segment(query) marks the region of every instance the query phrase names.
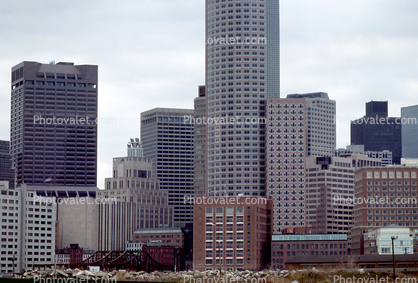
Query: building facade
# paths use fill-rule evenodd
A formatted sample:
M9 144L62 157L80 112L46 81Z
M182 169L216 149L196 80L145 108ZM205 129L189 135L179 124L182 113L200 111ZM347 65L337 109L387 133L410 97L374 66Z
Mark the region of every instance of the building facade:
M402 158L418 158L418 144L416 134L418 131L418 105L413 105L415 106L402 107L401 110L402 126L401 124L402 146Z
M326 93L309 93L305 94L295 94L289 95L285 98L267 98L267 126L266 131L267 155L267 180L268 196L272 198L274 202L273 225L274 232L278 233L288 227L301 227L306 226L306 157L311 156L331 156L335 146L335 101L330 99Z
M414 232L409 228L396 225L392 224L371 231L364 234L364 238L362 242L362 247L364 250L364 254L392 255L392 237L394 237L393 242L394 254L412 254L417 253L417 241Z
M356 254L362 254L365 252L361 247L361 243L364 238L364 234L378 228L394 224L400 226L410 228L416 233L418 228L417 179L418 167L394 166L388 166L386 167L373 167L361 168L355 172L355 190L354 197L355 203L353 212L354 214L354 224L351 235L352 239L352 252Z
M347 144L346 149L342 148L336 149L333 155L338 157L345 154L349 153L353 153L357 154L366 155L371 158L376 158L381 160L382 167L383 166L392 165L392 152L388 150L378 151L365 151L364 149L364 145L348 145Z
M55 244L56 203L54 198L46 198L38 196L33 191L27 191L27 186L24 184L14 190L2 189L0 194L1 204L2 222L0 230L2 234L1 239L1 257L0 264L2 272L10 273L15 272L19 273L25 270L31 270L38 265L44 265L53 264L54 260Z
M306 98L306 118L307 130L306 134L307 142L306 147L308 156L332 156L334 150L336 146L336 125L335 121L336 109L336 101L329 99L328 93L320 92L314 92L316 93L294 94L287 95L287 98Z
M199 90L198 97L194 99L194 197L201 197L206 195L205 185L206 167L206 126L207 124L204 120L206 113L206 86L199 86Z
M83 197L84 198L77 197L73 198L65 198L59 199L57 207L58 213L57 219L58 223L57 234L57 249L64 249L74 244L78 244L80 247L94 250L98 250L98 244L99 234L98 236L99 202L95 200L97 198Z
M253 1L238 1L221 3L211 0L206 0L206 69L205 73L207 133L206 149L207 159L206 188L209 195L214 196L236 196L240 194L255 196L266 196L265 175L265 152L266 146L264 138L265 132L265 98L270 97L280 97L280 79L279 4L279 0Z
M137 157L113 158L113 177L105 179L105 190L100 190L97 192L98 216L98 250L106 251L118 250L120 251L125 249L127 241L131 241L131 237L134 231L141 228L156 228L167 225L172 228L174 222L173 207L168 204L169 202L168 192L160 188L159 180L152 178L152 163L150 159Z
M366 104L366 114L364 117L351 121L351 145L364 145L364 151L380 151L387 150L392 152L393 164L399 164L402 156L401 117L388 117L388 101L372 101L367 103Z
M354 173L357 168L368 166L381 166L381 161L364 155L354 154L344 154L339 157L308 157L306 161L306 211L307 225L313 227L315 233L330 234L348 233L353 226L354 188Z
M285 266L289 257L329 256L342 256L347 255L348 249L347 234L283 234L281 235L273 235L271 245L271 254L272 262L271 264L273 269L285 269Z
M271 226L271 217L272 201L264 198L254 197L217 197L213 198L205 198L201 199L194 204L193 254L193 269L198 271L221 269L225 270L230 269L235 270L239 269L258 270L268 265L270 256Z
M139 229L135 230L131 238L131 243L136 243L140 242L145 243L151 240L157 240L161 241L161 244L165 246L170 246L183 249L184 247L184 236L183 232L181 228L161 227L160 228L148 229Z
M193 223L193 209L191 205L183 203L186 196L193 196L194 190L194 126L192 122L194 113L194 110L182 109L156 108L151 110L141 113L141 140L143 144L144 156L152 160L152 178L158 179L160 183L160 189L168 192L169 200L168 204L174 207L174 220L175 226L183 227L188 223Z
M143 151L142 144L139 140L139 138L134 138L136 139L131 138L129 143L127 145L127 156L130 157L143 157Z
M14 187L14 169L13 171L12 166L11 157L9 151L9 141L1 141L0 139L0 181L8 181L9 189L13 189Z
M63 186L73 186L96 187L97 163L97 102L98 80L98 65L74 65L74 63L61 62L56 64L45 64L25 61L12 68L11 113L11 140L10 151L15 172L17 185L24 183L28 185L42 185L47 182L52 185Z

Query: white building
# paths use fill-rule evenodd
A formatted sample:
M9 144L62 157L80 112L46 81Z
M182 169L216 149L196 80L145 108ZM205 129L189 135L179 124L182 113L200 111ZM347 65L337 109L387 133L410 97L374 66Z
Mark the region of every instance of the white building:
M410 228L396 225L392 224L392 225L385 226L366 233L364 236L364 254L371 254L388 255L392 254L392 237L394 237L393 243L394 249L394 254L414 254L414 244L415 234Z
M342 148L336 149L334 152L334 156L340 156L349 153L361 154L366 155L371 158L376 158L381 159L382 166L392 165L392 152L388 150L378 151L365 151L364 149L364 145L348 145L347 144L346 149Z
M1 270L8 273L14 271L18 273L24 270L31 270L34 265L44 265L53 264L55 248L55 239L56 207L55 198L46 198L37 196L34 192L26 191L26 185L24 184L14 190L9 190L1 189L0 197L2 218L1 230L1 255L0 260Z
M126 244L126 250L131 251L141 251L144 244L145 246L146 244L147 243L137 242L133 242L127 241Z

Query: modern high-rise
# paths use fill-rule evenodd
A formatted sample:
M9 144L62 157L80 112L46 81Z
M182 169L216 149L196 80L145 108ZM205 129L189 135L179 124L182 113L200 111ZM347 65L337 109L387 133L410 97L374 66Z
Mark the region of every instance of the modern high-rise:
M388 150L392 152L393 164L399 164L402 156L401 117L388 117L388 101L371 101L366 104L366 114L364 117L351 121L351 145L364 145L364 151L379 151Z
M267 124L266 131L267 185L268 194L273 200L274 205L273 216L273 226L274 232L281 232L284 228L293 227L302 227L306 225L306 165L306 157L311 156L331 156L335 146L335 101L329 99L327 93L317 92L319 93L295 94L289 95L285 98L268 98L266 105L266 116Z
M418 158L418 140L417 136L418 130L418 105L413 105L415 106L410 106L401 108L401 115L402 123L401 127L402 131L402 158Z
M354 195L354 173L357 168L372 166L381 166L380 159L370 158L366 155L354 154L349 153L338 157L308 157L306 161L306 221L307 225L313 227L314 233L333 234L343 233L347 234L353 225L353 212L354 203L353 199Z
M193 222L193 208L191 204L185 203L185 199L193 196L194 190L194 126L193 121L194 109L189 109L156 108L141 113L141 139L143 147L144 157L148 158L152 160L152 178L157 178L160 182L160 189L168 191L169 205L174 206L174 225L181 227Z
M15 170L17 186L25 182L28 186L35 185L69 186L96 187L97 159L97 117L98 65L76 65L66 62L44 64L36 62L23 61L12 68L11 107L11 143L10 147L13 167Z
M14 171L12 168L11 157L9 153L9 141L4 141L0 140L0 181L8 181L9 190L14 188Z
M265 152L266 146L264 138L265 132L264 118L265 114L265 98L270 97L280 97L280 79L279 4L279 0L239 1L224 1L206 0L206 69L205 73L206 97L207 138L206 149L207 160L206 175L206 190L209 195L220 196L229 196L249 192L253 196L266 196L265 173Z
M336 107L336 100L330 100L327 93L321 92L314 92L316 93L296 94L291 94L287 95L287 98L306 98L307 128L307 156L332 156L336 145L336 127L335 123Z
M204 86L199 86L199 90L198 97L194 99L194 162L194 197L200 197L206 194L205 186L206 166L206 156L205 152L206 148L206 124L203 120L206 114L206 99L205 95L206 87Z

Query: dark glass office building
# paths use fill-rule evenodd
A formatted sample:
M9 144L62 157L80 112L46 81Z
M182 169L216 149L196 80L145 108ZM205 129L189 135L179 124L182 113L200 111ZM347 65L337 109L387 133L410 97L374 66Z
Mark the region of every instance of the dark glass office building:
M168 204L174 207L174 226L183 227L188 223L193 223L193 207L191 201L186 201L189 197L194 195L194 123L193 125L194 109L189 109L156 108L151 110L141 113L141 139L143 146L143 151L144 157L152 159L152 177L160 180L160 189L167 190L169 195Z
M14 187L14 170L12 169L11 158L9 152L9 141L4 141L0 140L0 181L8 181L9 183L9 189L13 189Z
M366 114L364 117L351 121L351 145L364 145L364 151L379 151L388 150L393 152L393 164L400 164L400 160L402 156L402 150L401 119L400 117L388 117L388 101L371 101L366 104Z
M30 186L63 186L96 187L97 157L97 129L98 69L98 65L77 65L65 62L45 64L25 61L12 68L11 109L11 149L12 164L15 169L17 186L24 183Z

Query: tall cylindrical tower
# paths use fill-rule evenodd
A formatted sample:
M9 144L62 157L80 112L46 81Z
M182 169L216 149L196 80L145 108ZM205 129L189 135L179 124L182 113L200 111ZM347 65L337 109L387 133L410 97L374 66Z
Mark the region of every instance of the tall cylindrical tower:
M265 173L266 148L265 139L265 102L267 97L280 97L279 62L279 0L206 0L206 117L207 127L206 158L207 162L206 183L207 194L213 196L236 196L240 194L255 196L266 196Z

